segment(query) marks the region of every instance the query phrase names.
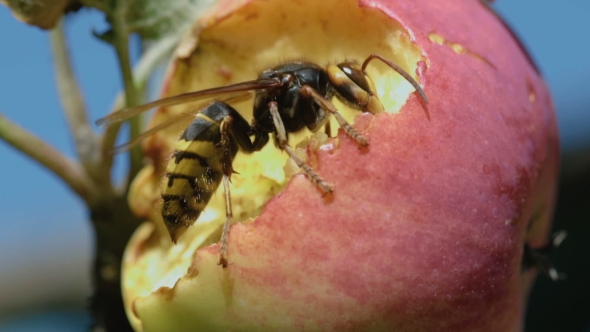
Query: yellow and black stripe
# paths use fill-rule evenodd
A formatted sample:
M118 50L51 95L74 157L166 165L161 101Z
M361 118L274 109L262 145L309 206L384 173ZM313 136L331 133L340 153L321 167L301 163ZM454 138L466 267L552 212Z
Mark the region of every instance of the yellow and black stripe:
M197 114L196 118L182 134L168 163L166 171L166 178L162 184L161 192L163 202L162 215L174 243L189 225L195 222L208 203L221 182L223 176L227 171L229 162L229 169L238 149L237 143L229 136L224 138L220 129L221 124L226 116L234 116L238 113L226 103L215 102Z

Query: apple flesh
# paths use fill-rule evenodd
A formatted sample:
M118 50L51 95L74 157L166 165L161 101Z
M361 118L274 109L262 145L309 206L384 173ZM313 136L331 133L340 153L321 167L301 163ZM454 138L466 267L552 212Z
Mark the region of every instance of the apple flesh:
M198 22L200 32L198 50L186 58L177 58L171 65L164 94L171 95L255 78L256 71L286 59L302 58L322 64L350 57L362 61L371 53L379 53L413 74L429 96L429 104L423 103L408 83L384 65L372 62L368 69L387 112L376 115L363 114L333 100L358 130L368 137L371 145L363 150L340 130L336 138L325 140L314 135L308 144L300 144L309 164L335 187L333 195L325 196L302 174L293 174L285 156L271 144L253 156L238 155L233 167L240 173L231 178L235 225L231 227L227 268L218 267L219 247L219 228L225 217L222 195L213 198L197 222L172 246L159 215L157 186L172 146L182 126L157 133L144 146L154 163L136 179L129 201L136 212L152 219L138 230L127 247L123 269L123 290L128 316L137 331L261 331L292 330L342 331L516 331L522 328L523 307L536 271L521 272L522 254L525 242L536 248L547 242L554 201L558 160L558 145L553 108L547 87L519 44L496 16L478 1L310 1L274 1L223 1ZM159 109L153 118L155 123L198 104ZM246 116L251 116L251 100L232 103Z

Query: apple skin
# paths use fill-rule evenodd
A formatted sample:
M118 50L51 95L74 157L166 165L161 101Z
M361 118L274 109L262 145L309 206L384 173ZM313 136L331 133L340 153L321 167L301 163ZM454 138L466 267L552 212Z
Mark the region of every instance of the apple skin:
M142 330L177 330L186 329L247 331L280 330L356 331L520 331L526 298L536 272L521 272L522 251L526 242L534 248L546 244L554 205L559 152L555 118L548 88L525 52L497 16L478 1L373 1L359 1L360 6L378 8L411 32L411 39L420 46L428 63L417 74L430 102L426 105L413 93L398 114L359 115L353 125L370 139L370 147L363 150L340 131L336 143L310 153L316 171L335 185L333 195L324 197L303 174L293 176L285 188L268 202L261 215L252 222L232 225L229 241L229 267L218 267L219 245L202 248L194 254L189 272L171 288L166 287L131 302L127 296L128 309ZM141 247L150 235L147 229L140 230L130 244L130 250ZM249 1L221 1L222 17ZM444 42L433 42L433 33L444 38Z

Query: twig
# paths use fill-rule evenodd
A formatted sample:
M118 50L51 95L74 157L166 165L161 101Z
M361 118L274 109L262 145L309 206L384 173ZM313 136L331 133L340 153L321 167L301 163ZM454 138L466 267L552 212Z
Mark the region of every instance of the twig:
M52 30L50 34L51 44L54 56L54 61L57 85L61 103L63 107L65 116L74 139L75 145L79 158L87 171L99 159L97 144L97 137L93 131L89 123L85 103L77 81L74 76L67 48L62 22L59 22L55 29Z
M154 44L144 53L133 71L134 82L135 86L138 90L143 90L155 68L165 59L171 55L178 42L178 38L168 37ZM102 157L106 164L111 165L113 149L120 127L119 125L113 125L106 130L102 138ZM125 99L123 94L119 94L116 98L112 107L112 111L117 111L124 107L124 103Z
M153 73L156 67L162 63L164 59L170 59L181 38L173 35L169 35L149 45L144 52L133 70L133 76L137 90L141 91L145 89L148 81ZM112 111L116 111L122 109L125 101L123 93L119 93L115 99L111 108Z
M134 83L132 70L130 62L129 51L129 35L125 23L126 10L128 5L126 1L119 1L116 9L111 17L111 22L114 35L113 45L116 51L119 64L123 80L127 107L131 107L139 104L139 96L137 88ZM143 156L140 147L135 147L130 150L130 166L128 174L128 180L131 181L139 171L143 164ZM134 117L128 120L130 128L129 139L136 137L141 131L141 127L140 117ZM112 145L106 146L110 151L115 143L112 139Z
M82 167L74 161L68 158L57 150L42 140L6 118L0 113L0 137L10 145L39 163L51 171L64 181L73 191L90 206L94 197L94 186Z

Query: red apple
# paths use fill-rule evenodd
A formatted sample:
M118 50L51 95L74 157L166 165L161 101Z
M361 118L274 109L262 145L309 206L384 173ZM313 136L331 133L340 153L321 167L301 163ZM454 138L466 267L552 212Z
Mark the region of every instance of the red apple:
M155 163L141 173L129 198L134 209L152 219L140 228L131 241L125 257L123 283L125 301L132 324L139 331L283 331L287 330L348 331L519 331L527 293L535 272L520 272L525 242L536 248L547 242L554 201L558 160L558 145L553 108L547 87L522 48L494 13L479 1L354 0L298 1L222 1L195 26L201 34L183 47L185 57L177 57L171 65L164 94L171 95L255 78L257 71L288 59L303 58L323 65L348 58L362 61L373 52L383 55L411 73L423 87L430 101L426 105L403 78L381 63L371 63L368 68L386 112L377 115L361 114L333 100L347 115L354 127L368 137L370 146L363 150L341 131L326 142L316 136L304 151L311 166L334 186L334 194L325 197L303 174L285 175L286 156L272 145L251 156L237 155L231 189L235 223L230 231L227 269L218 265L219 241L219 225L224 221L224 201L219 193L192 227L173 246L159 216L156 188L172 146L183 126L158 133L144 145ZM152 122L159 123L170 115L199 105L184 105L160 109ZM251 117L252 100L234 102L244 115Z

